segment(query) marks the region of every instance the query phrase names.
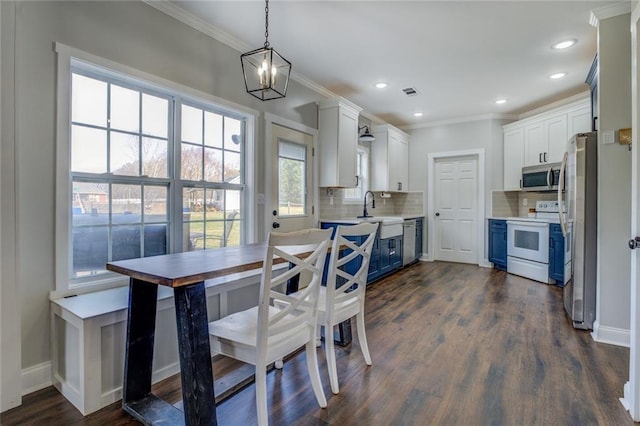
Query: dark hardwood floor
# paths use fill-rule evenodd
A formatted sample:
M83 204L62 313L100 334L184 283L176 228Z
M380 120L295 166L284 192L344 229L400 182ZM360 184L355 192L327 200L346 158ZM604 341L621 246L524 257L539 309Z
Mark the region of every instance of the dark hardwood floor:
M417 264L367 287L367 331L373 366L366 367L355 338L350 347L338 348L337 358L341 394L331 394L323 351L319 355L321 375L328 402L326 410L317 406L307 375L304 351L287 361L283 370L269 372L268 393L271 425L420 425L433 424L456 425L509 425L532 424L559 425L629 425L633 422L618 400L628 377L629 349L593 342L588 332L572 329L563 310L561 289L489 269L468 265L438 262ZM127 425L136 423L116 403L85 418L52 387L24 397L22 406L1 414L1 425L33 424L66 425ZM247 425L256 423L254 386L250 385L218 406L218 422L223 425ZM175 376L155 385L154 392L172 403L180 399L180 377ZM225 360L214 362L214 376L219 377L233 365Z

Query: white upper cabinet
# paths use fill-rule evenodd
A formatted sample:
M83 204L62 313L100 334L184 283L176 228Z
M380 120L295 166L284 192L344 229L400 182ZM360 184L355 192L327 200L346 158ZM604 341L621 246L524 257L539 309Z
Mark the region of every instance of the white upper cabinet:
M567 118L566 113L537 123L535 123L525 126L525 158L524 165L528 166L541 164L558 162L562 160L562 156L566 148L567 140Z
M356 177L358 136L358 120L360 108L343 98L336 98L319 102L319 187L356 187L358 182Z
M583 133L590 132L592 128L591 117L591 107L585 107L568 113L568 135L570 139L573 136L578 133Z
M408 192L408 173L409 151L408 146L409 136L404 132L390 125L373 126L371 130L375 139L372 143L371 154L372 159L371 176L371 190L376 191Z
M591 131L591 113L589 99L584 99L535 115L526 118L503 126L504 134L504 191L520 190L521 167L561 162L569 140L574 134Z
M521 190L521 171L523 166L524 156L524 128L520 127L504 132L504 191Z

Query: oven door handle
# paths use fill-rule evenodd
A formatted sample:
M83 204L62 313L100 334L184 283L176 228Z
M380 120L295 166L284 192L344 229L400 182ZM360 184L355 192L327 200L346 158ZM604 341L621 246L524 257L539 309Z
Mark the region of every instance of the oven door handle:
M530 221L532 222L516 221L507 221L507 225L522 227L539 228L548 228L548 223L544 222L536 222Z

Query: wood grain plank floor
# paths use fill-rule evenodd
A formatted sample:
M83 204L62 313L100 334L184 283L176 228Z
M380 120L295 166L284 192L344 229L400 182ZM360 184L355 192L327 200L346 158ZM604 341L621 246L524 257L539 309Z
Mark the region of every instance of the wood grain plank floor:
M436 262L415 264L367 288L367 334L374 366L365 366L355 335L352 345L336 348L340 395L331 395L323 351L319 355L321 375L328 402L326 410L318 407L307 377L304 351L287 361L283 370L268 373L268 389L271 425L517 425L528 424L555 425L629 425L634 424L618 400L628 377L629 349L593 342L588 332L573 329L563 310L561 289L493 270L470 265ZM43 424L58 425L129 425L137 423L114 404L85 418L52 387L24 397L22 406L2 414L0 420L3 425ZM255 425L255 386L249 385L217 407L219 423L223 425ZM174 376L154 386L155 394L173 403L180 399L180 376ZM220 377L238 365L228 360L215 360L214 375Z

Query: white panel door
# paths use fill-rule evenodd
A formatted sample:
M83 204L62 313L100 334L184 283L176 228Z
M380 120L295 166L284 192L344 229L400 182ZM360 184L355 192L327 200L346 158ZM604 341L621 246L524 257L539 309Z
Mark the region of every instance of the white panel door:
M435 162L435 183L434 187L435 213L434 223L435 229L435 260L477 264L478 257L476 248L477 228L478 192L478 178L477 173L478 163L476 157L456 157L440 159Z
M313 200L313 162L312 157L313 137L308 134L272 123L271 128L271 161L273 161L272 170L271 192L272 196L266 213L272 218L271 229L280 232L286 232L315 227Z

